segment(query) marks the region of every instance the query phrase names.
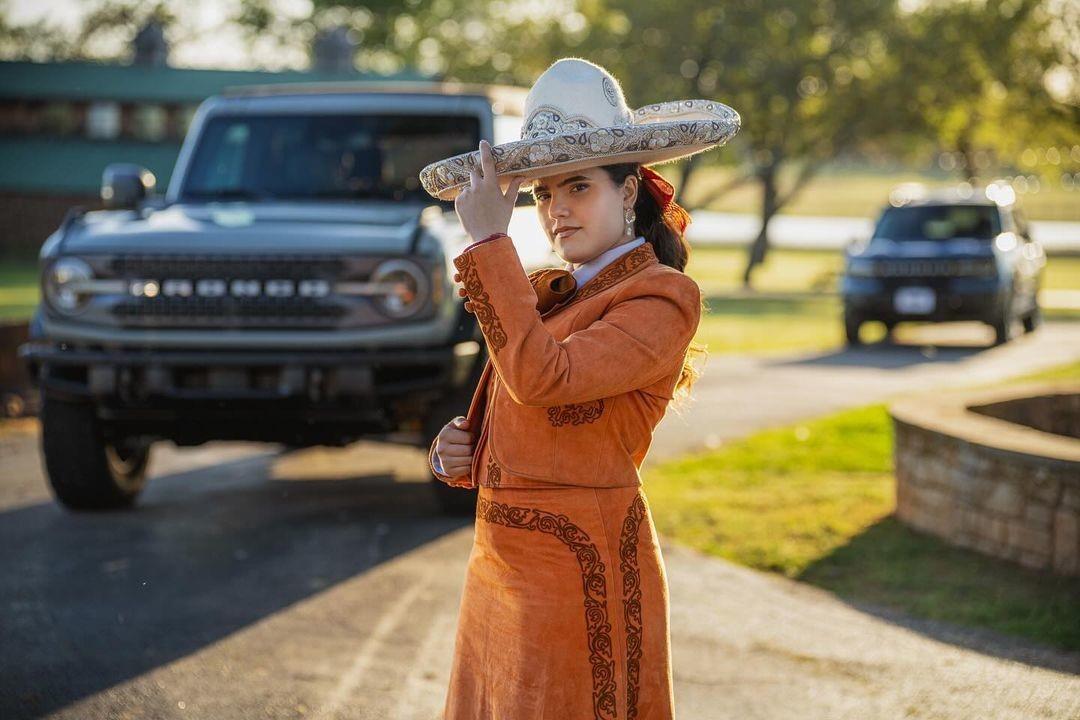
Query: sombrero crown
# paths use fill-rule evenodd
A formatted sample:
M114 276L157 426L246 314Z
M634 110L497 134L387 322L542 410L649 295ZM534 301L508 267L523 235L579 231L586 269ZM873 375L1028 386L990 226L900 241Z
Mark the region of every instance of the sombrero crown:
M529 187L536 178L597 165L634 161L646 165L676 160L724 144L739 131L741 119L736 111L720 102L698 99L670 101L648 105L631 111L618 82L606 69L580 58L562 58L551 65L535 82L527 95L521 139L493 146L496 176L520 176L526 179L521 187ZM426 166L420 173L421 184L430 195L445 200L453 199L470 181L469 170L480 167L479 150L447 158Z

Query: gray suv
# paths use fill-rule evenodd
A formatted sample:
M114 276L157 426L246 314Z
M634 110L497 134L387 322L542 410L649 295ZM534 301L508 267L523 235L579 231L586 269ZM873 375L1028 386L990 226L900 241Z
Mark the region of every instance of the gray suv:
M42 447L48 477L58 501L72 509L129 507L142 489L152 443L165 438L183 446L230 439L278 442L294 447L346 444L363 437L427 447L445 422L464 411L486 358L482 336L454 287L452 258L467 240L450 203L435 202L420 188L418 172L436 159L475 149L481 137L496 142L520 128L522 93L516 88L446 86L428 83L240 88L204 102L196 113L163 198L153 195L154 176L136 165L109 165L103 176L104 211L73 211L40 250L42 301L31 322L30 341L19 349L42 393ZM476 498L431 479L446 511L469 512ZM521 254L550 265L549 246Z
M843 301L845 335L849 345L860 345L859 329L864 321L882 321L890 332L898 322L913 321L936 322L975 320L992 326L996 345L1013 339L1017 320L1027 334L1034 331L1042 321L1038 300L1046 259L1043 248L1032 236L1010 186L992 185L976 195L970 188L950 189L909 198L897 193L880 215L870 240L848 245L840 288Z

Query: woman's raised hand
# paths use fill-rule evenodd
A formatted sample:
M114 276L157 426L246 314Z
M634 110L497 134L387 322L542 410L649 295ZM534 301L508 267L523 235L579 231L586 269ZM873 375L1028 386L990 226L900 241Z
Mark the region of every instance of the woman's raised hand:
M462 416L457 416L444 426L437 436L435 451L445 475L452 477L457 477L467 474L471 467L473 456L471 434L468 430L468 420Z
M495 163L490 144L486 140L482 140L479 147L481 163L480 172L475 168L470 168L470 187L464 189L455 199L455 208L464 229L475 240L481 240L492 234L506 232L523 178L513 177L506 192L501 189L495 171Z

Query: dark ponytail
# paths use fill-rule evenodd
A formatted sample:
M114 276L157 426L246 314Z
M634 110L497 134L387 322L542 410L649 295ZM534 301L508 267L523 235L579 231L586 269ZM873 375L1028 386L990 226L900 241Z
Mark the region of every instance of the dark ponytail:
M684 237L663 220L660 207L653 196L646 189L643 183L639 163L621 163L602 166L615 184L620 187L628 176L635 175L638 179L638 192L634 208L635 216L635 232L650 243L659 261L680 271L684 271L689 257L690 248Z
M684 236L664 221L660 206L650 192L645 188L638 163L620 163L602 166L616 186L622 186L627 177L634 174L638 179L638 191L634 209L636 234L642 236L652 247L660 263L684 272L689 258L690 247ZM689 394L690 389L701 373L691 362L691 356L707 354L705 346L691 341L675 390L676 404Z

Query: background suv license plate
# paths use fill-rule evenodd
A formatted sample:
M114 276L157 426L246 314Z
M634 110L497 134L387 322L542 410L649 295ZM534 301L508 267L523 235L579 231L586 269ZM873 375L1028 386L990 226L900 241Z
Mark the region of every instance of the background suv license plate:
M906 314L927 314L933 312L936 302L936 294L932 288L924 287L901 287L895 291L893 299L894 308L896 312Z

